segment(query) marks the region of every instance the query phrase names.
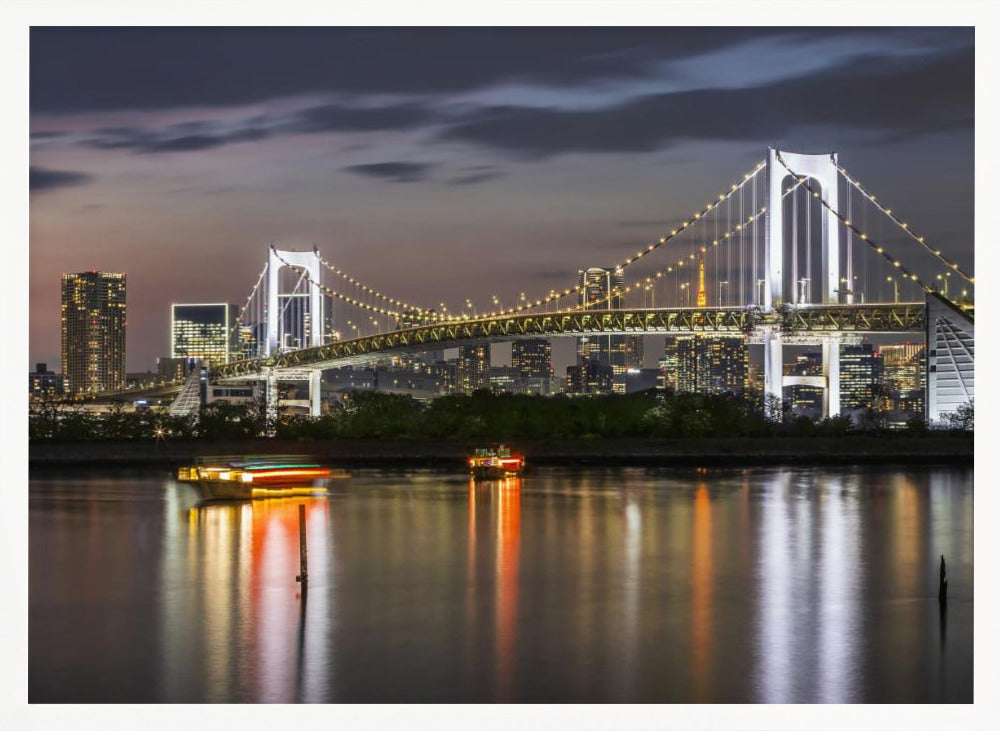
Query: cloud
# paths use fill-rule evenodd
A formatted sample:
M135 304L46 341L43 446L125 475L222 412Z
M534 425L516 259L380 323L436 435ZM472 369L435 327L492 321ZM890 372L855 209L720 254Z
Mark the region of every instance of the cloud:
M246 105L282 97L321 93L368 94L429 94L464 92L506 82L576 85L611 79L646 77L657 62L735 45L746 39L746 29L708 28L243 28L32 28L30 41L30 100L32 113L64 114L92 111ZM755 36L789 35L787 28L759 28ZM797 31L835 35L843 30Z
M140 153L168 153L200 151L237 143L258 141L285 135L333 132L367 132L400 130L418 127L434 118L426 107L410 103L365 107L331 104L310 107L285 115L256 115L245 119L227 120L198 120L157 127L108 127L96 129L82 140L83 146L103 150L130 150Z
M29 191L36 193L46 192L62 188L83 185L91 180L93 176L81 172L56 170L29 166Z
M342 168L344 171L363 176L377 178L393 182L400 182L404 183L417 182L426 179L434 165L429 163L420 163L397 161L354 165Z
M801 77L753 88L709 89L644 96L610 108L580 111L509 106L486 108L441 131L440 138L485 146L515 157L537 158L566 153L646 152L671 146L682 140L778 141L802 127L828 125L900 139L943 129L972 128L974 51L970 48L938 57L909 59L858 58L841 66Z

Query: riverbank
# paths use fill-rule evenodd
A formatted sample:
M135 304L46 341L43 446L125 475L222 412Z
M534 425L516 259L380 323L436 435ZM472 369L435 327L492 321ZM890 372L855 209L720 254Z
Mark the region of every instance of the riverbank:
M509 446L525 454L531 464L577 465L770 464L971 463L974 444L972 435L889 435L883 434L836 437L695 439L590 439L547 441L512 441ZM348 466L447 466L462 462L471 451L487 442L440 440L331 440L297 441L259 439L234 441L91 442L87 443L32 443L29 447L29 463L32 468L178 466L200 457L213 455L278 454L310 455L326 463Z

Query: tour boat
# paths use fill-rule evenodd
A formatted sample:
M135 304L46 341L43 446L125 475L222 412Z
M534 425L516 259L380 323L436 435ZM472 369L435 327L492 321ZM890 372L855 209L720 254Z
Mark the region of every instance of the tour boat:
M468 463L472 477L478 480L492 480L519 475L525 467L524 457L511 454L510 450L503 445L499 445L496 449L477 449L473 455L468 458Z
M335 476L329 468L298 457L238 458L211 457L199 459L196 465L178 468L177 481L196 484L207 499L234 500L313 495L326 493L327 489L325 482ZM336 475L343 478L346 474Z

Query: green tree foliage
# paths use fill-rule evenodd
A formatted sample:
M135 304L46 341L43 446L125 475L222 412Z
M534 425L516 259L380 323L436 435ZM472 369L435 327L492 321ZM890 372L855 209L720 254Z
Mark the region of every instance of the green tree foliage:
M786 415L782 422L773 421L760 393L707 395L649 391L635 394L584 397L495 394L488 391L444 396L425 404L407 395L357 390L320 418L267 414L263 401L240 405L219 402L203 409L199 418L180 418L152 410L127 412L120 408L98 415L79 408L60 407L42 402L31 404L30 438L35 441L145 440L160 439L244 440L272 434L281 439L319 440L326 439L426 438L500 441L515 440L608 438L712 438L770 436L837 436L851 433L854 428L848 416L815 421ZM953 429L972 429L974 412L971 406L952 417ZM922 433L918 424L910 424L910 433Z

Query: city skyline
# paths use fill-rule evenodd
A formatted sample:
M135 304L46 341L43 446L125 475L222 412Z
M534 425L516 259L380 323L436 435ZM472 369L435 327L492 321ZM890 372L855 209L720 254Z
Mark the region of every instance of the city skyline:
M433 307L439 299L514 302L522 289L536 294L572 284L579 267L607 266L702 203L735 167L751 165L770 142L793 148L834 149L877 190L893 190L893 205L919 218L921 230L972 269L972 29L768 29L527 30L243 30L223 29L70 31L32 30L30 362L58 362L58 291L53 283L62 271L125 271L140 298L129 303L128 371L145 370L168 351L167 313L170 302L240 301L270 238L295 249L317 245L346 269L386 290ZM842 100L810 111L768 103L805 89ZM393 50L352 65L349 78L337 64L367 40ZM267 59L273 71L262 78L250 53L262 42L297 51ZM199 50L154 70L151 59L175 42ZM480 65L448 64L474 43L487 54ZM756 111L725 125L714 112L733 103ZM130 65L149 72L141 89L113 67ZM195 55L206 70L199 85L181 84ZM568 338L552 349L560 372L573 354ZM228 66L216 60L223 56L247 62ZM578 133L554 136L569 123Z

